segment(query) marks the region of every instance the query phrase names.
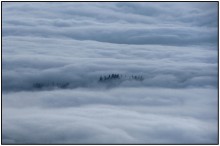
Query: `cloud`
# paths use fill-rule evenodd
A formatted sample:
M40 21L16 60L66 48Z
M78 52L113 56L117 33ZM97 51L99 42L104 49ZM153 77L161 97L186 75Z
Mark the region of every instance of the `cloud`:
M110 90L91 90L85 89L65 90L34 92L26 92L12 93L8 95L3 95L3 105L7 107L3 113L3 134L3 143L94 143L215 143L217 140L217 121L215 120L217 115L216 105L217 101L217 92L213 89L193 88L195 89L174 89L152 88L119 88Z
M3 36L37 36L49 38L68 38L80 40L90 40L121 44L156 44L182 46L191 45L197 45L201 44L206 45L217 45L217 2L205 3L209 6L207 10L202 2L197 4L187 3L172 3L168 4L164 3L147 3L108 3L104 4L94 3L62 3L58 5L46 3L3 3L3 9L5 18L3 20ZM26 12L31 10L31 13ZM124 27L118 27L122 25Z
M103 3L73 2L42 2L3 2L2 13L2 29L3 33L2 56L2 138L3 144L145 144L216 144L218 140L217 90L218 85L217 24L217 2L136 2L109 2ZM115 73L117 77L113 77Z
M3 58L3 86L4 90L29 90L34 88L33 85L38 82L40 83L49 84L53 82L62 84L69 83L69 88L84 87L99 87L99 76L108 75L113 73L117 73L126 76L139 75L143 76L144 81L140 82L134 82L128 81L117 83L123 86L144 86L169 87L208 86L217 87L217 71L217 62L216 49L210 50L208 48L188 47L172 47L140 45L123 45L107 44L107 48L105 43L99 43L92 41L75 41L67 39L65 41L57 39L46 39L42 42L41 38L32 38L31 41L25 39L29 38L6 37L4 41L8 48ZM12 54L10 51L16 50L16 47L20 49L16 51L16 55ZM9 82L12 78L14 82ZM59 41L59 45L55 43ZM60 48L62 48L62 52L60 52Z

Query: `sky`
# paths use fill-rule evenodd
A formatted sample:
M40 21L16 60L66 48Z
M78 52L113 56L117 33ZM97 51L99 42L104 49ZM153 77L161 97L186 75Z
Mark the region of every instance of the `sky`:
M2 2L2 138L3 144L217 144L218 140L218 44L218 2L213 2ZM100 82L100 77L107 77L118 73L119 78L109 78ZM143 77L142 81L136 78Z

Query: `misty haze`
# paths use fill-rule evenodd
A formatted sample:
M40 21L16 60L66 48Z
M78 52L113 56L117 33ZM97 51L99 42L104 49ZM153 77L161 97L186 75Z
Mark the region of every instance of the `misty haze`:
M2 2L2 144L9 144L218 144L218 28L218 2L212 2Z

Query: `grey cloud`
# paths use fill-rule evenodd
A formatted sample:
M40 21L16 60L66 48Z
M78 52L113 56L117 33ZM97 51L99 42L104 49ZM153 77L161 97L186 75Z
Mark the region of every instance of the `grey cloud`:
M5 3L3 8L5 19L3 19L3 36L29 36L52 37L66 37L81 40L91 40L114 43L125 44L152 44L175 45L179 45L183 46L188 45L198 45L202 43L204 45L217 45L217 20L217 10L216 3L210 4L209 9L203 8L203 4L199 5L194 5L190 3L183 3L180 8L179 3L172 3L168 4L160 3L107 3L103 4L93 3L89 4L85 3L62 3L58 5L54 4L30 3L19 3L11 4ZM182 5L191 6L188 9L182 8ZM158 28L153 28L156 24ZM176 13L172 13L174 9ZM122 25L124 27L118 27Z
M104 26L98 26L100 27L95 26L89 27L91 26L67 27L68 28L59 27L60 25L64 26L65 24L56 24L54 25L58 25L59 29L55 27L48 28L48 26L44 27L42 26L38 26L33 29L33 27L24 27L26 28L15 26L10 26L12 27L7 26L3 31L3 36L27 36L32 37L30 36L49 37L53 37L55 36L62 39L64 37L80 40L92 40L104 42L123 44L151 44L174 45L184 45L182 46L189 45L197 45L201 44L206 45L217 45L217 36L216 31L218 30L213 28L200 30L196 29L182 28L169 28L171 27L163 28L155 28L151 27L147 28L142 25L142 26L138 28L132 27L134 28L118 28L116 24ZM58 29L55 32L54 29Z
M218 84L217 11L217 2L211 2L125 2L86 3L78 2L48 2L2 2L2 29L3 35L2 44L2 144L216 144L218 140L218 90ZM113 74L119 74L121 78L112 77L108 77ZM138 79L137 75L144 78Z
M55 40L47 39L43 41L37 37L30 42L25 39L19 39L15 37L4 39L5 44L9 47L3 58L3 87L5 91L16 90L29 90L33 88L33 84L38 82L46 84L54 82L61 83L68 82L70 88L83 87L99 87L99 83L98 81L100 76L116 73L124 75L141 75L146 79L142 82L132 82L128 81L124 82L117 82L122 86L147 86L174 87L176 88L192 86L210 86L217 87L217 71L217 63L216 65L217 58L215 49L211 50L204 48L200 49L196 47L191 48L155 46L125 45L115 46L115 44L109 44L104 48L105 43L102 43L79 41L68 40L62 41L58 39ZM15 47L20 48L16 55L10 55L12 50L16 50ZM47 47L53 49L53 51L47 51ZM60 48L62 48L62 52L60 52ZM9 81L13 78L13 82ZM109 84L101 84L104 86ZM32 46L35 45L36 49ZM61 42L58 44L55 42ZM164 50L167 50L165 54Z
M8 143L62 143L143 143L215 143L217 139L215 135L217 132L215 119L217 115L215 108L217 97L217 91L215 94L212 89L178 89L180 90L154 88L150 89L142 88L120 88L116 89L103 91L79 89L75 90L59 90L54 92L50 91L45 91L34 94L30 92L22 92L8 95L3 95L3 104L8 107L5 109L3 123L3 142ZM164 93L168 97L164 98ZM10 113L15 116L10 117ZM207 95L211 97L207 99ZM42 110L41 106L45 107ZM208 111L203 109L210 109ZM45 129L47 131L42 133ZM68 101L68 103L63 102Z

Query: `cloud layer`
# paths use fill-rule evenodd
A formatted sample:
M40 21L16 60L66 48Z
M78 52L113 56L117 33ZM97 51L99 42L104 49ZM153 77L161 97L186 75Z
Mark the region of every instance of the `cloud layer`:
M171 87L173 88L190 87L201 87L208 86L217 87L217 58L216 49L211 47L186 47L145 45L119 45L102 43L91 41L60 40L56 39L44 39L43 41L39 38L31 38L31 39L24 37L20 38L16 37L7 37L3 39L4 42L3 47L8 48L5 51L3 58L3 88L5 91L12 90L34 90L32 85L38 82L46 84L51 82L60 83L70 83L69 88L86 87L96 87L100 85L98 81L100 76L114 73L118 73L124 75L142 75L145 79L141 82L135 82L127 81L118 83L118 85L123 86ZM101 86L106 86L106 84L102 84Z
M3 113L3 142L10 143L36 143L40 144L51 143L53 144L58 143L124 143L176 143L176 144L213 143L217 143L217 94L216 90L199 88L191 89L175 89L149 88L119 88L108 90L98 90L80 89L61 91L63 90L51 91L44 91L35 93L29 92L10 93L3 101L3 105L7 107Z
M156 44L182 46L189 45L217 45L217 3L198 3L181 3L177 2L167 3L131 3L126 3L52 3L3 3L3 36L36 36L40 37L65 38L81 40L92 40L120 44Z
M81 143L100 144L118 143L125 144L216 144L218 139L217 118L218 85L217 26L217 2L165 2L161 3L141 2L124 2L86 3L52 2L48 3L30 2L3 2L2 13L3 38L2 59L2 85L3 91L2 100L3 144L77 144ZM120 80L115 80L100 82L100 76L107 76L111 74L120 74ZM131 79L132 76L142 76L144 80L140 81Z

